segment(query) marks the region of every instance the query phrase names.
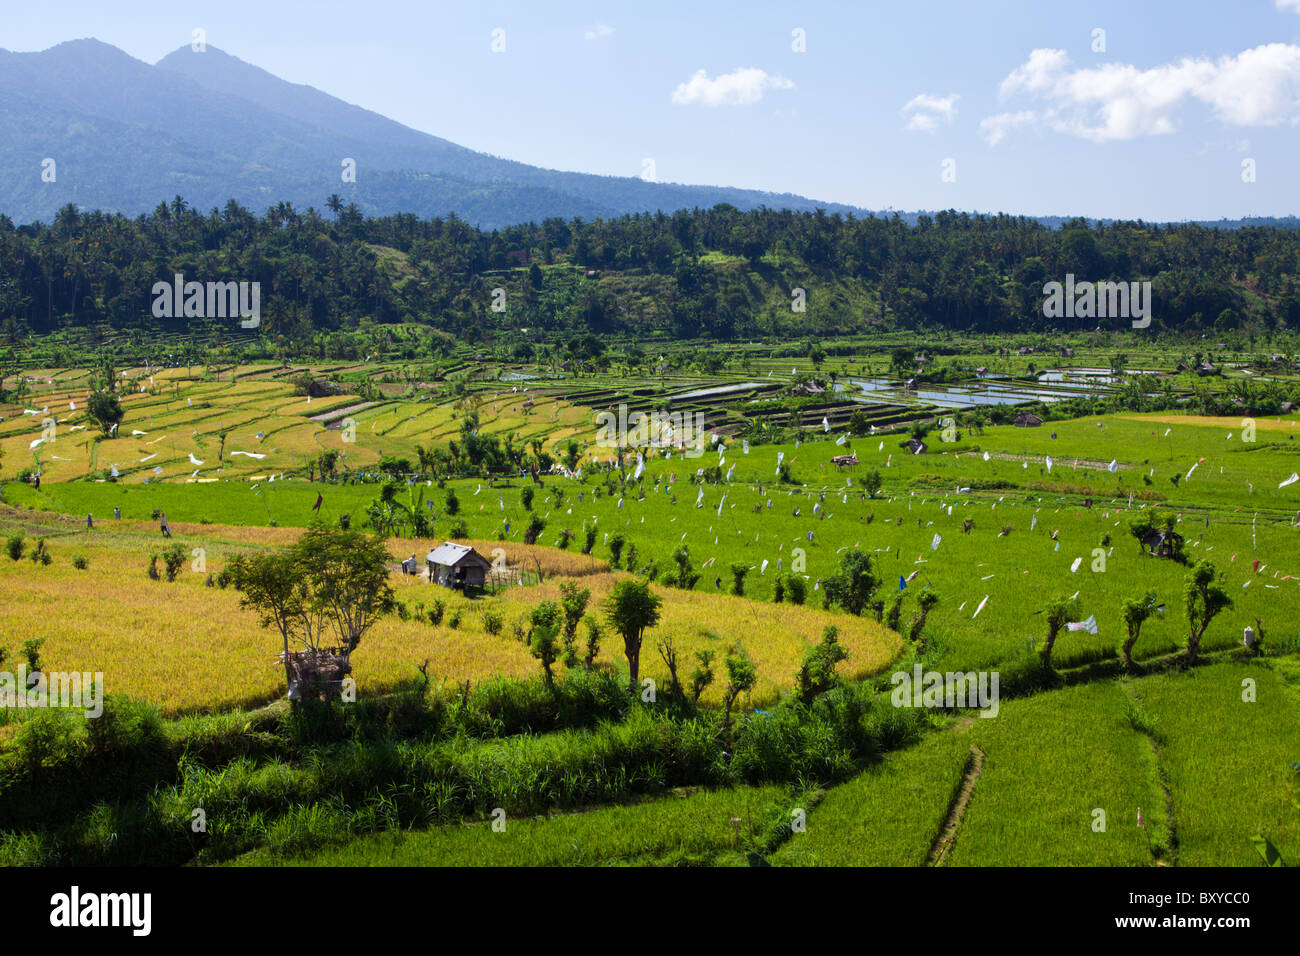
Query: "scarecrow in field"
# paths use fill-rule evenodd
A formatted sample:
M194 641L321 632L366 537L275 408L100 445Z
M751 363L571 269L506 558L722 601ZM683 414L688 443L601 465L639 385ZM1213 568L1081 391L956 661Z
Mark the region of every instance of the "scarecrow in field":
M160 512L160 530L163 536L170 539L172 537L165 512Z
M114 511L114 516L115 520L120 520L121 516L120 507L115 506Z
M88 513L86 517L86 525L88 530L93 528L93 515Z

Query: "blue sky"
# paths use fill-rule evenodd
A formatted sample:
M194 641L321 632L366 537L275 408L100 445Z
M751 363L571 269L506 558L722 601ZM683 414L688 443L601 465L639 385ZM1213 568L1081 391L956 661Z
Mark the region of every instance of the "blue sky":
M63 0L56 5L12 4L0 26L0 47L28 51L91 35L150 63L184 45L202 27L208 43L294 82L304 83L468 147L546 167L619 175L641 175L649 158L655 179L786 191L878 209L958 209L1162 220L1300 214L1300 0L1148 0L1121 2L972 2L832 3L610 2L482 3L229 0L217 3ZM493 53L493 29L504 29L505 52ZM955 160L955 181L943 182L944 160ZM794 30L804 30L805 51L795 52ZM1242 181L1246 160L1253 161L1254 182ZM1104 30L1104 51L1094 50L1097 28Z

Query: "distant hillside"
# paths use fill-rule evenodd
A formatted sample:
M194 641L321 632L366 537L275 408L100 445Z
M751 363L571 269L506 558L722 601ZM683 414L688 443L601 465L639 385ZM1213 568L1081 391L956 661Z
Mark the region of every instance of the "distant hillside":
M17 227L0 215L0 349L23 345L29 334L81 332L91 344L116 330L142 339L207 332L226 342L241 330L202 309L155 312L155 282L171 288L176 272L195 282L250 282L260 287L260 325L246 336L258 349L345 358L365 357L360 331L401 324L439 330L419 347L437 350L442 342L487 342L499 336L534 340L585 334L726 341L772 336L791 340L886 330L946 329L991 333L1129 329L1134 319L1148 319L1151 334L1259 338L1300 327L1300 230L1254 226L1221 231L1194 224L1159 226L1131 223L1092 227L1080 219L1055 229L1026 218L941 212L912 227L896 218L855 218L763 209L743 212L728 204L665 215L543 222L484 232L459 219L369 218L341 204L323 213L275 207L259 217L233 201L214 215L176 200L137 220L64 207L51 224ZM1065 315L1046 309L1045 292L1071 275L1085 278L1077 294L1099 281L1151 284L1132 287L1133 315L1118 297L1112 311L1102 296L1080 300Z
M725 202L743 210L761 207L863 213L853 207L792 195L710 186L689 186L548 170L476 152L405 126L306 86L289 83L210 46L201 54L184 47L152 66L100 41L78 39L36 54L0 51L0 212L19 222L49 221L63 204L137 215L179 195L198 209L221 208L232 198L258 213L279 202L320 208L333 193L368 215L408 213L423 217L456 214L479 227L491 228L552 217L609 217L625 213L703 207ZM342 159L355 159L359 173L356 183L341 182ZM43 182L40 166L47 156L57 161L55 182Z

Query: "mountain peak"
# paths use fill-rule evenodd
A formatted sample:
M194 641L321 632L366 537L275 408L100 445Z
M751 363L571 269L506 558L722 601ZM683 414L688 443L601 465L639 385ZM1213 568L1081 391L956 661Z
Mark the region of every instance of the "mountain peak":
M717 205L862 212L847 206L749 190L646 182L640 179L548 170L470 150L304 84L292 83L209 44L201 53L186 44L151 65L95 38L67 41L40 53L0 55L0 181L18 185L0 196L0 212L18 221L48 220L66 203L136 215L178 195L197 208L222 208L231 198L259 212L282 200L304 208L337 193L369 215L408 213L426 217L456 213L474 225L493 228L553 217L585 219ZM58 181L44 182L30 174L32 155L59 157ZM346 169L356 170L355 180L341 178Z

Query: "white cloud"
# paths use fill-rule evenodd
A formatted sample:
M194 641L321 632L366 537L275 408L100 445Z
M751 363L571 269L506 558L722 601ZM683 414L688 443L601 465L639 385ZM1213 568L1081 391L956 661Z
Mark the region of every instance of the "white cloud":
M1289 10L1293 12L1300 13L1300 0L1276 0L1276 5L1279 10Z
M1300 122L1300 46L1274 42L1215 60L1192 57L1144 70L1128 64L1109 63L1089 68L1074 68L1064 50L1038 49L1002 82L999 95L1005 100L1021 96L1047 103L1050 108L1039 115L1055 130L1097 142L1128 140L1141 136L1170 134L1178 129L1178 110L1191 99L1208 105L1217 120L1233 126L1258 126ZM1006 114L1000 114L1003 122L980 123L998 140L1007 133Z
M918 94L906 103L901 111L908 119L905 128L910 131L933 132L941 125L951 125L956 115L956 102L959 96L954 94L944 97L928 94Z
M738 68L730 73L710 79L705 69L698 70L689 81L679 84L673 92L671 98L673 103L680 105L701 105L713 107L726 105L745 106L759 103L768 89L794 89L794 83L788 79L757 68Z
M980 131L990 146L997 144L1006 136L1008 131L1025 125L1029 125L1039 120L1039 114L1033 111L1019 111L996 114L988 117L980 121Z
M600 23L584 32L584 39L589 41L603 39L608 37L614 34L615 30L611 27L604 23Z

